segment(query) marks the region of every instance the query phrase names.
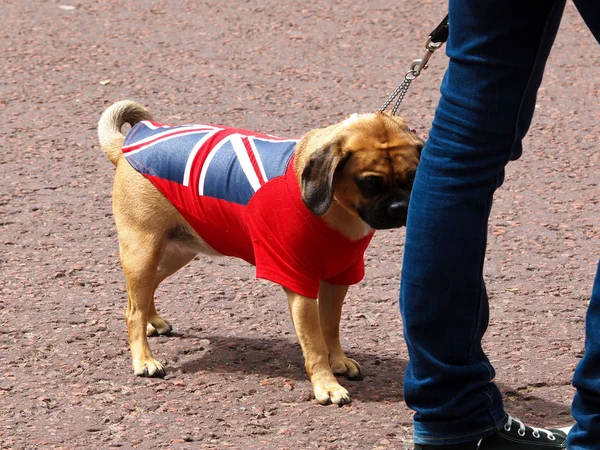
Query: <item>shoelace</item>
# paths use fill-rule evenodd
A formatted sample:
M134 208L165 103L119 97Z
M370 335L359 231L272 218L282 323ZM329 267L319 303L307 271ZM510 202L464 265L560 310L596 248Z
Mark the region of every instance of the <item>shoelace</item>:
M510 432L513 422L520 424L518 432L519 436L524 437L526 433L526 427L523 422L519 420L514 418L508 414L508 418L507 421L503 427L505 431ZM536 438L541 438L540 431L545 432L549 440L552 441L557 440L552 431L541 428L529 427L533 430L532 435ZM484 439L480 439L477 444L477 449L479 449Z
M504 426L504 430L508 432L511 430L513 422L519 424L519 428L518 432L519 436L524 437L526 433L526 427L523 422L516 419L509 415L508 414L508 419ZM553 442L556 438L552 432L548 430L542 428L528 427L533 430L532 435L536 438L540 438L540 432L546 433L547 439Z

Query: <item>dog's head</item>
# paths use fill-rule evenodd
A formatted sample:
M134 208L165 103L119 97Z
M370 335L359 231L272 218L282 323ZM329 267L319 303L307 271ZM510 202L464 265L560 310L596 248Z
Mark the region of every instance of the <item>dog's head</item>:
M296 158L296 170L299 175L302 198L306 206L316 215L323 215L335 201L352 214L358 216L371 227L375 229L397 228L405 225L412 185L424 142L408 127L402 118L381 113L354 115L340 123L326 128L311 131L301 140Z

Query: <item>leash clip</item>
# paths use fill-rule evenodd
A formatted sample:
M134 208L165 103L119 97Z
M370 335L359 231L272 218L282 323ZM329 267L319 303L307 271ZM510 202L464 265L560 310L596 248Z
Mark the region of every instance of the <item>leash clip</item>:
M419 76L423 70L427 69L428 67L427 63L435 51L443 45L443 42L433 42L430 36L427 41L425 46L426 52L422 58L413 61L407 74L407 76L412 77L413 80Z
M448 14L442 21L430 34L425 44L426 52L422 58L414 60L411 64L402 81L394 91L387 98L379 109L380 112L384 112L395 99L395 103L390 114L395 115L412 81L418 77L422 71L428 68L428 62L434 52L442 46L448 38L449 24Z

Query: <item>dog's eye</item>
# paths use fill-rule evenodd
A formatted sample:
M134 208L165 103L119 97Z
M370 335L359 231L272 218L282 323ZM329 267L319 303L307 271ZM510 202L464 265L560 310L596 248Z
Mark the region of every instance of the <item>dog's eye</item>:
M363 195L368 197L372 197L380 193L383 189L385 183L381 177L373 176L366 176L368 177L359 178L355 180L357 185L359 189Z

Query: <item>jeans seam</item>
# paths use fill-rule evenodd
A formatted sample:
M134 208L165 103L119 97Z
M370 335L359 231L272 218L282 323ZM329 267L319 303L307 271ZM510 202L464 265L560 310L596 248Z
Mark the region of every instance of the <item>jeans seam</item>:
M477 314L477 322L475 328L471 337L468 352L468 360L471 365L473 362L473 356L474 346L476 342L480 342L474 338L480 333L481 323L481 307L482 297L485 290L485 283L483 277L485 258L485 248L478 268L478 270L480 283L479 288L480 293ZM493 194L492 193L488 199L488 219L491 212ZM484 230L486 245L487 248L487 222ZM490 369L485 365L490 375L490 382L492 380Z
M550 23L549 17L553 17L554 12L559 4L565 3L561 0L555 0L553 7L549 10L540 39L535 57L532 64L528 78L522 93L515 120L514 133L513 141L511 145L511 151L509 151L504 162L504 168L510 162L512 151L516 142L520 139L520 124L523 113L523 107L526 95L529 90L534 77L533 74L537 72L537 68L540 62L540 51L541 43L546 39ZM469 363L473 363L473 347L475 343L475 337L480 329L481 324L480 322L481 300L479 306L477 323L472 336L468 352L468 357ZM485 251L479 267L480 281L481 279L480 289L480 300L485 287L483 276L485 260ZM488 200L488 217L491 212L493 197L493 192ZM487 223L486 225L486 243L487 241ZM499 187L497 181L495 186Z
M541 34L537 52L533 61L527 82L523 91L517 112L515 122L514 137L511 146L511 151L505 164L506 165L511 159L512 153L512 149L517 141L521 139L521 130L520 124L523 113L523 107L526 94L530 90L531 84L533 81L533 74L536 73L540 63L540 53L541 43L545 41L547 37L550 24L550 18L553 17L556 8L561 4L567 3L563 0L555 0L553 6L549 11L545 23L544 28ZM543 62L545 65L547 58Z

